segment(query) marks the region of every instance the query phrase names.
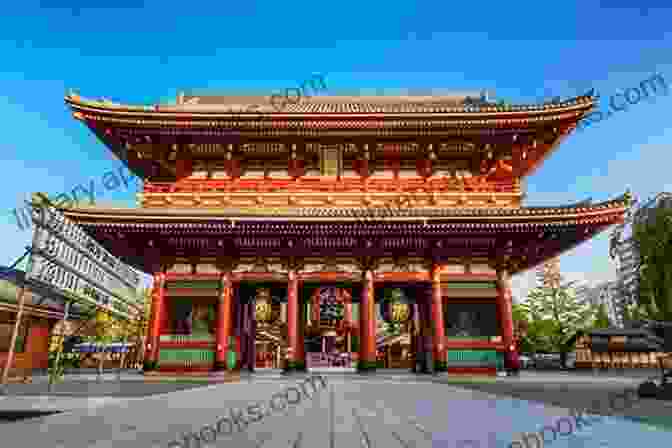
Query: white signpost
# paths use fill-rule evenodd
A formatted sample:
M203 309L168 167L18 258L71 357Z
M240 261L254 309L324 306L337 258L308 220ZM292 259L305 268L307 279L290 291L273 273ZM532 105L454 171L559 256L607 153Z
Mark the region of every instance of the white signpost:
M81 299L122 318L132 320L142 313L144 298L138 293L141 286L141 274L112 255L101 245L87 234L78 226L70 221L57 209L47 204L43 203L33 207L32 220L35 225L34 230L33 249L26 279L56 288L77 299Z

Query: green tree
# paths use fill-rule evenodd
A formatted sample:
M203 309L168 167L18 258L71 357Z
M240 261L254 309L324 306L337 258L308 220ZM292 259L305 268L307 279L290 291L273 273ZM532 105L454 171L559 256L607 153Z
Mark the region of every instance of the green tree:
M552 351L550 340L551 329L548 322L543 320L536 320L530 315L529 308L522 304L514 303L512 306L512 315L514 322L514 329L519 345L519 351L523 353L532 353L544 351Z
M578 330L585 329L591 325L594 320L594 311L590 305L577 300L573 282L562 284L558 287L539 287L530 291L526 300L521 304L530 322L528 332L530 339L544 350L564 353L566 349L565 344Z
M665 321L672 321L672 270L670 266L672 262L672 209L659 207L651 213L650 219L635 224L633 235L640 255L639 266L640 277L639 284L639 310L632 310L636 312L643 312L653 319Z
M529 335L530 325L529 318L525 309L518 303L514 302L512 305L512 316L514 324L514 335L518 342L519 346L519 351L525 353L534 352L535 350L530 340L530 333Z
M607 328L611 326L611 323L609 319L606 306L602 303L596 306L594 310L595 314L593 326L595 328Z
M656 313L654 308L650 306L638 304L628 304L624 309L624 322L635 322L645 320L656 320Z
M4 279L0 279L0 302L17 303L17 299L18 287L14 283Z

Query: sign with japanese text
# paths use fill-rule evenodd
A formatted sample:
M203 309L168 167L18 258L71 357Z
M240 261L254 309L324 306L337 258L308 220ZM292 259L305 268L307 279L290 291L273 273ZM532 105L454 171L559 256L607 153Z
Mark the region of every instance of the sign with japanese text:
M27 274L27 279L40 282L75 296L111 313L128 319L130 314L135 315L142 311L143 297L139 294L141 283L141 275L132 268L113 256L95 240L89 236L78 226L70 221L58 210L46 205L33 208L34 235L31 262Z

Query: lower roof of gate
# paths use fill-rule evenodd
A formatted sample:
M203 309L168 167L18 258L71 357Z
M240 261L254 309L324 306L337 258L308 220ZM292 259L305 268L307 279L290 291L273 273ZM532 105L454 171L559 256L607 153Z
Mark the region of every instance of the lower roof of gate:
M599 224L621 219L628 207L628 196L625 194L617 198L595 204L584 202L563 206L507 208L443 208L433 207L411 208L392 208L374 207L370 208L320 207L307 208L293 207L205 208L106 208L88 207L64 209L64 214L73 221L88 226L183 228L195 229L201 226L227 226L246 223L255 224L271 223L280 224L341 224L356 223L373 225L399 223L447 224L459 227L477 228L488 227L545 226L551 223L557 225Z

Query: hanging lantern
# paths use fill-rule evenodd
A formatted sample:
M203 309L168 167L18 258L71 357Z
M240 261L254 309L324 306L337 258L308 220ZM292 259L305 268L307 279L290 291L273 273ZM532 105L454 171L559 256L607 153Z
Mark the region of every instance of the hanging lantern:
M400 288L395 288L390 293L387 300L382 303L382 315L384 320L395 323L406 323L411 317L411 308L406 299L403 292Z
M109 312L102 310L98 310L95 317L96 323L95 328L96 336L100 338L104 337L109 331L108 327L111 327L111 316Z
M273 310L272 306L271 295L270 289L264 288L259 290L256 297L255 306L255 318L257 322L262 323L270 323L272 319Z
M410 317L410 307L408 303L401 302L397 302L392 304L391 309L391 321L397 323L404 323L408 321Z

